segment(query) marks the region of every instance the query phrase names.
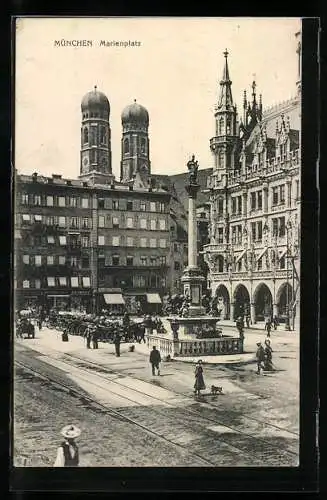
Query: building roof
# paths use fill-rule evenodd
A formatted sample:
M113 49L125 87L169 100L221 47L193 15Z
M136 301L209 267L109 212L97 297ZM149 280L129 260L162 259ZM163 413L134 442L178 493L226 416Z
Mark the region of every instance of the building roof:
M96 85L93 90L87 93L82 99L81 103L81 107L82 111L89 110L87 109L94 108L104 108L109 114L110 110L110 106L109 101L106 95L103 93L97 90L97 89Z
M149 115L147 109L143 106L138 103L134 99L134 102L123 109L121 116L122 124L129 123L136 123L134 122L141 123L147 125L149 124Z
M188 172L185 173L173 175L169 177L177 196L183 205L185 210L188 211L188 199L185 187L188 181ZM197 196L197 206L206 203L208 200L208 194L201 191L207 188L207 178L212 174L213 168L207 168L205 169L199 169L198 172L197 180L200 186L200 189Z

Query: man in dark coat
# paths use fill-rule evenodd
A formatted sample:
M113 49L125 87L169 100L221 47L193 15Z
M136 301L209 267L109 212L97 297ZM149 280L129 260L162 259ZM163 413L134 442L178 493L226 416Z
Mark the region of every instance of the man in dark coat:
M92 330L92 339L93 349L98 349L98 340L99 336L98 329L95 325Z
M91 344L92 332L90 325L86 328L84 335L86 339L86 346L89 350L91 348Z
M270 319L268 319L266 325L267 333L267 337L270 337L270 335L272 324Z
M114 336L114 341L115 347L116 357L120 357L120 346L121 338L119 333L116 333L115 338Z
M157 347L153 346L153 350L151 351L149 360L151 365L152 365L152 373L153 377L155 374L155 370L156 368L159 376L160 374L160 369L159 364L161 361L161 357L160 352L155 348Z
M264 363L265 359L265 352L261 342L257 342L257 349L256 353L257 367L257 374L260 374L261 370L262 369L263 369L262 363Z

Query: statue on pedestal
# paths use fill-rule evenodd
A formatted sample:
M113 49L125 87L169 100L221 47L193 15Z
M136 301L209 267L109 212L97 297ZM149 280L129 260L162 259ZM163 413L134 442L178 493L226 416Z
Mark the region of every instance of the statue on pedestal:
M195 156L193 153L191 160L188 161L187 165L189 172L189 180L190 184L196 184L197 182L197 181L198 161L195 161Z

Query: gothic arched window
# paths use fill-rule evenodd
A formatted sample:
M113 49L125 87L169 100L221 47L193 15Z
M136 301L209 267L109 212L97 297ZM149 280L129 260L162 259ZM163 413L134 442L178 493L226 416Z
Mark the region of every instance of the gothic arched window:
M222 135L223 133L224 120L222 116L219 120L219 125L218 132L219 130L219 135Z
M128 153L129 153L129 140L130 139L126 138L124 140L124 145L123 149L125 154Z
M141 138L141 147L140 145L141 153L143 153L144 155L146 148L146 142L145 138Z
M106 142L106 131L104 126L102 126L100 130L100 140L101 144L105 144Z
M217 258L218 270L218 272L223 272L224 270L224 260L222 256L220 254Z
M219 167L222 168L224 167L224 152L220 150L218 155L219 163Z
M93 126L91 129L91 145L96 145L97 143L97 128Z
M84 140L83 138L84 143L88 143L89 139L89 135L88 130L87 128L84 128Z
M231 133L231 119L229 118L227 119L226 128L226 133L229 134Z

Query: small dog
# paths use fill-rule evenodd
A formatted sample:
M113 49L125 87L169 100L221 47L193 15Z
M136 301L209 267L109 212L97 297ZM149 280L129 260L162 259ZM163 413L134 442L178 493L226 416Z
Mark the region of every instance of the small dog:
M222 394L222 387L220 387L212 385L211 388L211 394L213 395Z

